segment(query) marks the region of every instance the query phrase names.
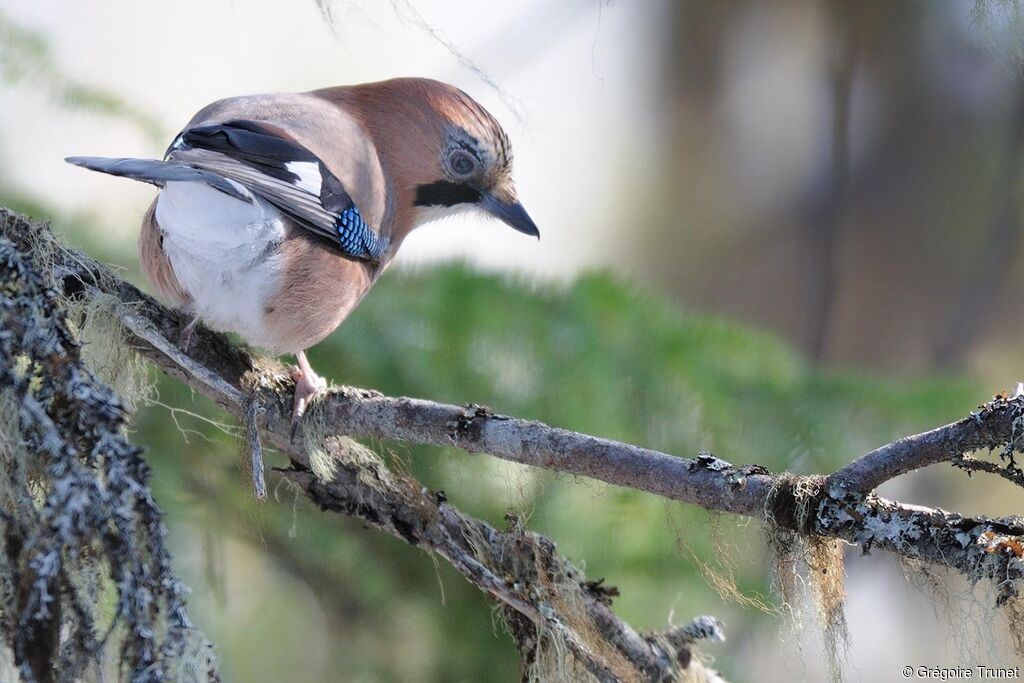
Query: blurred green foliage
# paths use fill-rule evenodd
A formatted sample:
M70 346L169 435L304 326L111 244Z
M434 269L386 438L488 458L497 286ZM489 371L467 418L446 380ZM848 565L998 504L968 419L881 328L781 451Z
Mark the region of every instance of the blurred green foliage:
M703 448L735 463L760 463L774 471L823 472L891 439L958 418L985 396L968 382L953 379L895 380L817 368L773 335L719 318L688 312L680 303L599 272L562 286L475 271L463 263L418 270L391 269L342 327L309 353L315 368L333 381L452 403L478 402L502 412L690 457ZM510 681L517 677L520 660L486 599L441 561L336 515L319 513L270 475L271 501L254 501L236 424L213 404L151 369L157 397L133 421L134 439L148 449L157 499L167 513L178 572L194 590L189 611L217 647L226 680L359 681ZM445 490L452 504L502 527L508 509L528 517L528 526L555 539L564 554L622 591L614 607L638 629L655 629L708 612L725 620L732 649L781 623L780 618L719 597L704 575L705 568L734 579L741 593L755 597L770 594L770 560L756 524L583 479L558 476L458 450L371 442L428 486ZM133 252L80 219L63 218L54 226L91 255L127 267L128 276L139 279ZM52 215L44 202L0 193L0 203L43 216ZM720 663L724 673L745 677L729 655Z
M952 381L890 382L860 375L818 371L773 337L723 320L681 312L678 305L600 273L586 276L564 289L476 272L461 264L416 272L390 271L342 328L310 353L314 367L334 381L449 402L483 402L498 411L688 456L703 448L733 462L757 462L777 471L824 472L886 440L961 416L977 396L964 383ZM268 670L295 680L510 681L519 667L512 643L495 624L486 600L454 573L421 552L335 516L316 513L282 488L278 503L253 503L238 439L196 419L156 406L139 413L136 438L149 447L158 495L174 526L182 571L197 591L191 607L211 639L219 644L228 680L267 680ZM501 526L506 509L529 515L529 527L551 536L567 555L623 590L616 609L638 628L663 628L673 610L679 621L705 611L724 617L732 639L741 639L773 618L723 602L700 574L704 561L726 570L735 562L738 587L747 594L768 593L769 565L756 529L648 495L522 468L479 455L393 443L377 444L428 486L445 489L454 505ZM171 380L159 381L161 402L209 417L218 410Z
M480 272L457 263L418 271L391 270L337 332L309 353L315 368L333 381L453 403L479 402L502 412L690 457L703 448L736 463L759 462L774 471L825 472L882 442L957 418L978 401L981 394L965 381L889 379L818 369L774 336L718 318L686 312L680 304L598 272L562 287ZM194 590L189 611L217 647L226 680L359 681L509 681L518 677L519 658L486 599L441 561L345 518L318 512L270 475L271 501L254 501L236 425L212 403L151 369L157 397L133 421L134 439L148 449L156 497L167 513L179 573ZM724 619L733 648L765 628L779 628L779 617L737 605L716 594L703 573L705 568L732 577L743 594L756 597L770 594L770 562L756 525L631 491L509 464L483 455L389 442L371 443L428 486L445 490L452 504L502 527L506 510L528 516L528 526L555 539L564 554L622 591L615 609L638 629L655 629L708 612ZM128 267L129 276L139 279L133 253L81 221L63 219L55 226L93 256ZM46 216L47 206L30 198L0 195L0 202ZM727 655L720 667L736 677L735 661Z

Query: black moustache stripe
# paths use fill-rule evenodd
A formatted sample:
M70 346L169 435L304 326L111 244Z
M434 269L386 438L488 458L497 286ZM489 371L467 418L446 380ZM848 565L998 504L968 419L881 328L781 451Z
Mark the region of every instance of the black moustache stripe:
M416 189L416 197L414 202L415 206L442 206L449 207L465 203L476 203L481 199L481 193L477 189L464 185L443 181L438 181L433 183L418 185Z

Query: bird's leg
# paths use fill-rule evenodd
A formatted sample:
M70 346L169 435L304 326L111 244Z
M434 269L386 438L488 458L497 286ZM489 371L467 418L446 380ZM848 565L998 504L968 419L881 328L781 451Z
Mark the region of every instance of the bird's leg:
M190 322L180 327L179 333L178 346L181 351L188 353L191 344L194 331L199 320L198 316L192 318ZM179 316L179 323L185 319Z
M295 384L293 413L291 431L293 439L299 423L308 405L310 399L319 391L326 389L326 381L315 373L308 362L304 351L300 351L296 355L298 365L290 368L290 375Z

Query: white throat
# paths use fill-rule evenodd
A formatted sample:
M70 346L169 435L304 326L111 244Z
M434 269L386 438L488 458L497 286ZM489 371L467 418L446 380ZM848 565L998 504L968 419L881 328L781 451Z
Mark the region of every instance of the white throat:
M413 222L413 227L419 227L426 224L450 218L478 212L479 210L475 204L468 203L464 203L453 206L422 206L416 207Z

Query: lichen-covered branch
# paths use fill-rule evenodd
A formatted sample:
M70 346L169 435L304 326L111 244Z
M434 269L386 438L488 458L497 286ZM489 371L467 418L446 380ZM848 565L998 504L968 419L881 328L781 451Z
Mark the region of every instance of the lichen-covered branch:
M86 368L51 280L9 241L0 237L0 457L4 473L0 483L0 647L9 648L20 681L44 683L102 677L114 665L135 681L157 681L181 677L186 668L194 680L219 680L209 644L191 625L184 606L185 588L172 573L161 514L147 487L148 467L139 450L123 437L128 414L117 397ZM99 608L105 590L114 593L115 619L104 618Z
M876 547L896 553L903 557L953 568L975 581L984 579L991 581L1000 605L1017 596L1024 585L1024 563L1021 559L1019 539L1024 538L1024 518L1004 520L973 518L937 509L897 504L874 495L848 491L840 484L832 483L822 497L817 508L815 526L828 530L838 537L861 546L866 552Z
M331 457L331 473L319 475L295 463L283 473L323 509L359 518L369 525L441 557L497 602L535 680L576 679L571 673L585 671L601 681L639 680L672 681L685 672L699 681L711 675L691 653L696 638L664 640L655 634L642 636L610 611L611 597L618 592L590 580L559 554L551 540L523 529L518 519L509 514L509 529L501 532L485 522L466 516L447 503L443 494L425 489L414 480L391 473L361 447L344 439L328 438L323 446ZM721 630L696 635L720 639Z
M715 510L751 516L806 537L841 540L954 569L974 580L992 580L1002 603L1018 594L1022 580L1021 521L970 517L889 501L869 493L879 482L932 463L953 460L979 448L997 448L1013 468L1024 398L999 399L962 421L880 448L830 476L773 475L760 465L735 466L708 453L685 458L502 415L476 404L461 407L417 399L388 397L370 390L342 387L325 392L308 413L301 440L291 440L291 383L279 363L249 353L218 334L199 329L187 354L173 343L182 324L178 317L95 261L57 243L45 227L0 212L0 234L44 253L39 264L56 274L68 298L107 296L133 347L144 357L225 408L244 422L255 458L261 456L260 437L289 456L285 475L325 509L345 513L441 556L499 604L531 670L566 656L599 680L664 679L681 667L700 667L691 657L689 631L640 636L608 609L609 596L556 554L552 542L513 526L504 533L466 516L413 480L390 472L372 452L342 436L379 438L461 448L536 467L583 476Z

